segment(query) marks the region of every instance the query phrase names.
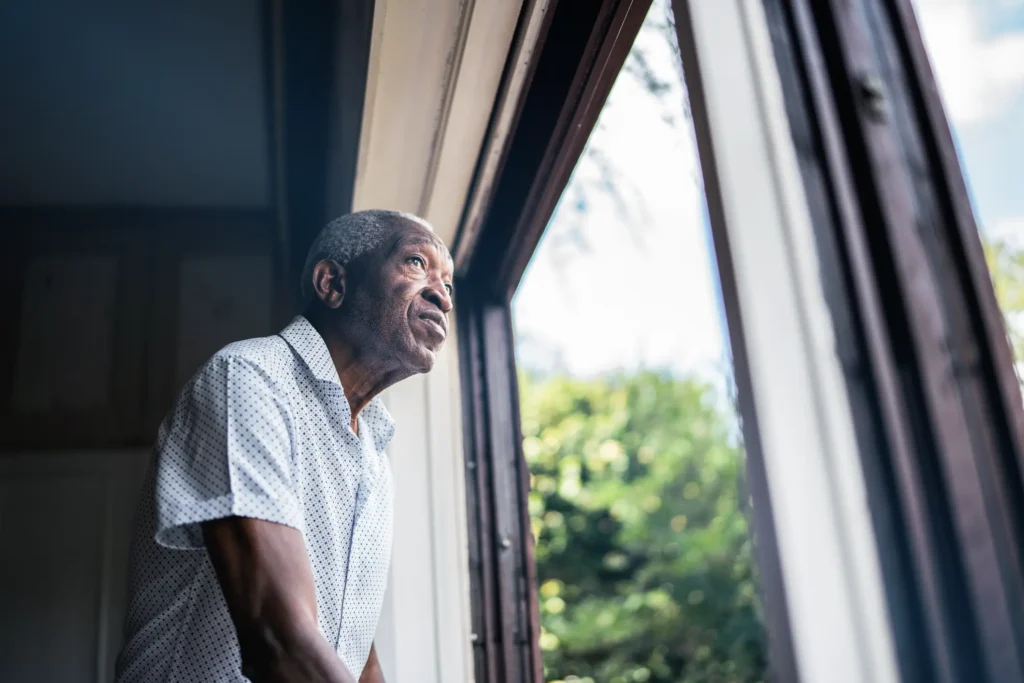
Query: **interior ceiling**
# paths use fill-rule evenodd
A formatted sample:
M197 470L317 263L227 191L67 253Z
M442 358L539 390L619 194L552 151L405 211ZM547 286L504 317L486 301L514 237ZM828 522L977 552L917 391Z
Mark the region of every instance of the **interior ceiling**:
M0 205L120 205L259 208L269 204L268 121L264 88L263 40L259 0L181 0L171 3L139 3L128 0L94 2L54 1L0 3L0 81L4 93L0 116Z

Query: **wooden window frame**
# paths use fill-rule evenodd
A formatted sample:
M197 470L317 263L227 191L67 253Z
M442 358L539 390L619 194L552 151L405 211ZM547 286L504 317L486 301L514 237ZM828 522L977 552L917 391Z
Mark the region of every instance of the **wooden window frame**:
M886 564L886 585L904 680L1024 680L1022 537L1024 416L1011 353L989 275L962 172L910 0L823 1L764 0L772 17L774 43L784 76L791 126L802 150L804 173L818 188L818 237L832 254L834 309L845 308L846 339L857 339L858 353L843 353L851 394L858 395L867 470L873 481L873 508Z
M491 188L486 214L482 221L464 221L453 249L457 259L458 325L466 467L475 681L482 683L544 681L538 638L540 633L532 534L526 502L530 477L522 454L517 381L510 304L514 293L648 11L651 0L604 0L592 3L548 2L536 49L539 54L516 106L514 128L501 151L497 183ZM524 32L531 3L525 3L518 33Z
M898 678L907 681L1024 681L1024 623L1024 409L1010 351L955 149L909 0L727 0L743 12L764 12L814 242L820 288L828 309L870 513ZM608 0L584 8L563 3L548 9L532 77L519 100L512 134L508 136L483 217L465 216L455 247L459 284L458 328L463 397L476 681L542 682L533 552L527 507L528 473L522 452L511 308L511 298L564 189L651 3ZM712 134L691 15L700 3L673 1L728 322L744 432L773 680L796 681L810 669L798 658L759 428L742 315Z

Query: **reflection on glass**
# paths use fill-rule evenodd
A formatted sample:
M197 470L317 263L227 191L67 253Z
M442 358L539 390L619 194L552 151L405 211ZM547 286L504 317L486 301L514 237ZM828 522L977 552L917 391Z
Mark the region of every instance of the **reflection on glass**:
M962 166L969 185L996 292L1007 323L1019 371L1024 361L1024 156L1024 0L914 0L915 9L958 147Z
M525 452L531 471L530 511L536 544L542 626L541 642L547 680L583 683L753 682L764 679L766 657L742 481L744 461L728 390L731 383L718 288L706 225L698 166L668 1L655 2L514 301Z

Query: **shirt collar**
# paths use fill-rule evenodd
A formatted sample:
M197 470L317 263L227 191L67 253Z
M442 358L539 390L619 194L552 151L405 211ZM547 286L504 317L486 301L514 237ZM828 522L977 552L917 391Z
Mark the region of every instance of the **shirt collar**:
M303 361L311 373L317 380L332 384L344 390L332 358L322 336L306 318L300 315L295 317L280 335ZM394 420L379 397L375 397L360 414L364 425L368 424L372 433L376 449L381 452L393 438L395 428ZM342 401L343 416L347 423L351 419L348 401Z
M325 342L321 335L305 317L300 315L295 317L291 323L281 332L281 337L285 339L292 348L302 359L314 377L318 380L341 386L337 371Z

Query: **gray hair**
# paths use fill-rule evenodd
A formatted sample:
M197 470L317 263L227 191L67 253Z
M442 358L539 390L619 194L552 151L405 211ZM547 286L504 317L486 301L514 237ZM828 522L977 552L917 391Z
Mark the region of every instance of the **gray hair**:
M348 267L351 262L382 247L388 237L400 223L410 221L430 227L424 221L415 215L397 211L383 210L365 210L344 215L328 223L316 237L308 253L302 272L300 288L303 303L308 304L315 296L313 288L313 271L317 263L326 259L333 260L343 267Z

